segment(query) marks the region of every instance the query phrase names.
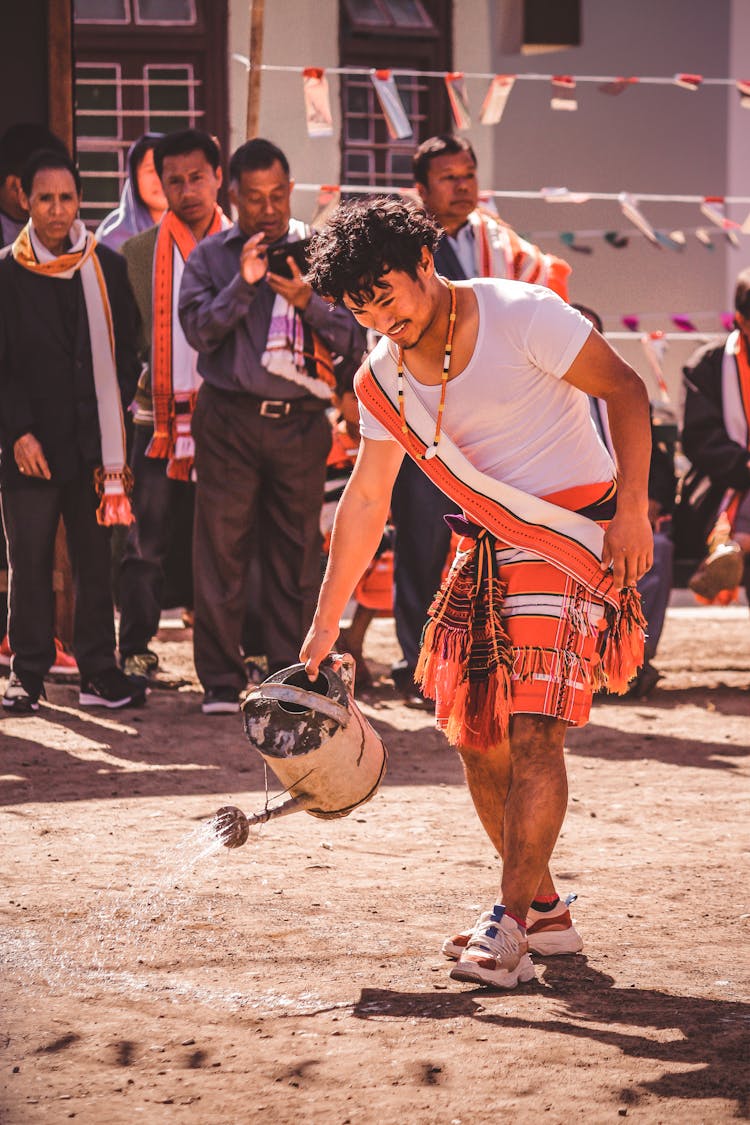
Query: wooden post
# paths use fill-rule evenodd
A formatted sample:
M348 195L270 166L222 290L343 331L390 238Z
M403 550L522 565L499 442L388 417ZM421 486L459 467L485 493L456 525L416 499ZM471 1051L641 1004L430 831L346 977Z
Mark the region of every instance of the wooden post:
M246 126L246 139L257 137L260 107L261 69L263 46L264 9L265 0L250 0L250 35L249 54L250 68L248 74L247 109Z

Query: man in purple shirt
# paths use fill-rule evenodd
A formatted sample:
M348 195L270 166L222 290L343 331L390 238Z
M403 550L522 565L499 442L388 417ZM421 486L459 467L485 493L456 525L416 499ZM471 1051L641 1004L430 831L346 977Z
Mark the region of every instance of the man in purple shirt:
M332 441L327 414L333 382L333 365L340 362L358 365L364 352L364 334L346 308L333 308L310 289L291 254L275 274L269 270L269 253L306 237L306 227L291 217L290 197L293 186L285 153L268 141L254 138L232 155L229 172L230 197L239 217L233 228L200 242L186 264L179 299L180 318L188 343L199 353L198 370L203 379L192 422L197 474L193 558L195 593L194 655L197 673L204 688L203 713L237 712L246 680L241 649L243 621L247 598L247 563L256 537L260 553L263 607L263 645L271 672L294 663L313 615L320 581L319 513L323 502L326 460Z

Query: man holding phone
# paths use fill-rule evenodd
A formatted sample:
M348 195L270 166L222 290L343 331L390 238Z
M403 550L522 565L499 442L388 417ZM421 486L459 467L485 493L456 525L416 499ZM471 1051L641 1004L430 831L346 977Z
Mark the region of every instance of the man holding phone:
M293 254L309 233L304 224L291 217L292 180L286 155L268 140L255 139L242 145L232 156L229 169L230 197L239 217L228 231L204 240L191 255L184 272L179 301L180 318L188 342L199 354L198 368L203 379L192 422L197 476L194 531L195 665L205 693L202 709L206 714L237 712L246 679L241 653L242 627L247 594L246 569L255 535L260 553L264 613L262 642L272 672L294 662L313 615L320 579L319 519L331 433L326 413L334 383L333 368L337 362L359 363L364 349L364 334L346 308L334 308L313 292Z

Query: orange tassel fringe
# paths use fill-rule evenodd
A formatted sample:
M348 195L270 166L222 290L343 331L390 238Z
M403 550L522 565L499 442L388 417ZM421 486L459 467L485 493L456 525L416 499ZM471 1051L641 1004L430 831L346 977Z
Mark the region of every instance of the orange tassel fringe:
M154 434L146 450L146 456L150 458L159 459L165 459L170 457L173 449L173 443L169 434L158 431Z
M482 530L475 545L458 566L452 569L434 600L424 632L415 678L425 695L436 700L438 721L452 745L483 750L507 738L510 720L510 677L513 661L513 648L499 616L505 590L498 578L492 537Z
M608 692L614 694L624 694L628 688L629 682L643 664L646 622L642 613L640 596L634 587L627 587L620 592L620 606L609 622L608 632L599 673L599 677Z

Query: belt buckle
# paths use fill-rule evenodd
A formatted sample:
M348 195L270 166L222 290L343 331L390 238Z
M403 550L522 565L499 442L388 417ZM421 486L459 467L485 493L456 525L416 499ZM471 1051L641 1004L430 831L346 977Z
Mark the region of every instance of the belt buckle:
M260 405L259 412L260 416L279 419L288 415L291 408L289 400L263 400Z

